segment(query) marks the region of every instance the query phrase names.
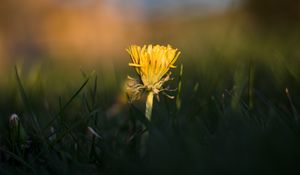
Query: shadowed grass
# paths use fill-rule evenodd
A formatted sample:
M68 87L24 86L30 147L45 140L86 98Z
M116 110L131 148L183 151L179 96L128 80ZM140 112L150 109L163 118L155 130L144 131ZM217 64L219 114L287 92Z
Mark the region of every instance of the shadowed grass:
M297 90L299 86L298 81L284 65L280 70L280 78L276 77L276 72L273 67L263 61L252 60L250 66L248 59L231 62L219 53L203 54L200 61L192 61L195 57L191 58L187 57L190 61L181 60L184 64L184 71L178 69L178 74L174 72L174 77L178 77L178 81L173 81L168 84L171 89L177 86L178 90L169 94L173 96L177 95L177 99L172 99L161 97L159 102L154 103L153 110L153 117L151 123L146 119L143 112L144 106L142 102L128 103L123 99L122 82L125 78L127 73L125 68L116 69L114 81L110 80L108 75L100 71L91 76L83 71L78 71L75 76L65 78L63 70L55 70L55 75L45 77L46 69L39 81L47 81L48 83L35 82L46 85L55 80L52 87L30 85L34 90L25 86L27 81L22 79L26 74L19 75L15 67L15 74L17 78L16 88L12 88L7 94L2 93L0 114L2 115L0 126L0 172L6 172L10 174L68 174L72 173L87 174L219 174L256 174L260 172L267 172L273 174L287 174L293 171L298 171L296 167L300 157L299 142L300 125L297 118L300 95ZM15 111L20 117L20 121L26 134L24 141L16 142L14 148L9 138L9 129L8 116ZM143 147L140 143L145 131L149 132L149 140ZM112 106L117 106L113 115L106 115ZM13 100L18 94L22 96L21 101ZM38 132L37 126L42 127L42 132ZM145 150L145 154L140 154L141 150ZM93 128L93 133L87 128ZM39 117L35 122L34 116ZM284 90L288 86L288 93Z

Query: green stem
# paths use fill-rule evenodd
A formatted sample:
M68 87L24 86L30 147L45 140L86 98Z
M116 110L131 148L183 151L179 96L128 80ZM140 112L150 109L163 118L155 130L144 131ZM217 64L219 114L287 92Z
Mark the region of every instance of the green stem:
M151 91L150 91L147 96L146 104L145 115L150 122L151 120L152 111L153 105L153 101L154 93Z

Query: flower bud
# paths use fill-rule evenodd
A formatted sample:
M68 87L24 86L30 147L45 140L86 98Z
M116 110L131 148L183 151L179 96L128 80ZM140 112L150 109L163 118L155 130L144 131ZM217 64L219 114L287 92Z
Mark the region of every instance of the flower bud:
M10 127L14 127L19 125L19 118L17 114L12 114L9 119L9 123Z

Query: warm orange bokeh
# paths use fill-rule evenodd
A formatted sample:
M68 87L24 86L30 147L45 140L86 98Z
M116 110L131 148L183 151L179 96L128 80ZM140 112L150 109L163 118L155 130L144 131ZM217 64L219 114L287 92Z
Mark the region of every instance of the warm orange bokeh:
M9 59L21 57L38 57L40 53L48 55L55 58L65 58L72 57L88 59L99 59L99 55L109 56L117 54L124 51L124 47L130 43L139 41L145 37L146 29L140 19L143 16L142 9L132 8L125 11L120 11L115 7L104 3L104 1L92 1L82 4L77 4L57 1L41 0L34 0L15 2L8 0L4 0L1 5L0 13L3 18L0 17L0 50L0 54L3 63L3 58ZM120 51L115 49L120 47Z

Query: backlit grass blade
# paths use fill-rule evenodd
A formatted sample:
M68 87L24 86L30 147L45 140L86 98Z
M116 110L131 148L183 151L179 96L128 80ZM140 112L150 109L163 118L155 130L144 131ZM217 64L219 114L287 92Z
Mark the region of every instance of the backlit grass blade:
M39 132L40 130L40 126L36 116L36 114L35 114L28 97L26 93L23 85L20 78L18 71L17 66L15 66L15 72L16 76L19 89L19 90L21 94L21 96L26 108L31 115L31 118L35 128L35 130Z
M182 88L182 84L183 68L183 64L181 64L179 77L178 84L178 93L176 97L176 107L178 111L180 110L181 106L181 102Z

